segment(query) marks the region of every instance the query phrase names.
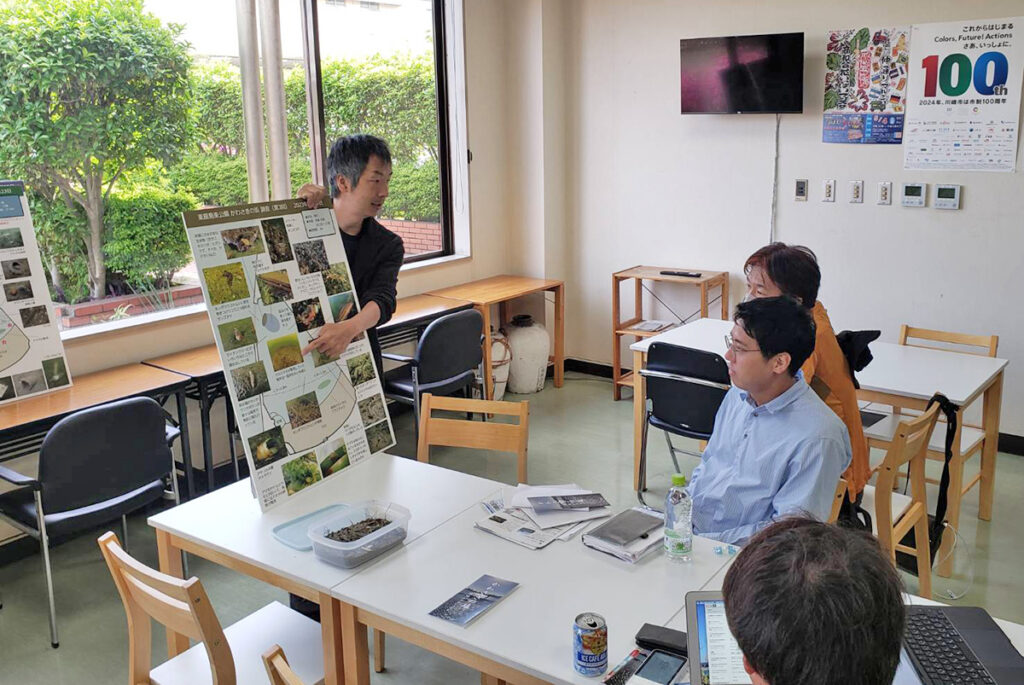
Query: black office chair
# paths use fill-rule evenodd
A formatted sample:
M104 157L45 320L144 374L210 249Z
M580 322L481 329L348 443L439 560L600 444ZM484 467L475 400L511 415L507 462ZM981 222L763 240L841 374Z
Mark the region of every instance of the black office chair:
M418 431L420 408L420 396L427 391L434 395L448 395L469 389L476 382L483 360L482 345L483 317L477 310L464 310L438 318L428 325L419 340L413 357L384 352L383 357L394 361L405 362L402 366L387 372L384 378L384 391L386 397L401 403L413 406L416 426Z
M677 452L695 456L699 454L676 448L672 443L670 434L701 440L708 440L713 432L716 413L730 386L727 364L721 356L710 352L664 343L652 343L647 352L647 366L639 372L645 377L648 406L642 434L638 499L643 506L655 509L644 501L643 493L646 489L646 456L648 432L650 425L663 430L676 473L681 471L676 456Z
M0 517L40 542L48 593L51 642L54 648L59 646L56 623L52 575L49 554L49 537L70 535L120 517L122 525L122 539L127 540L127 514L163 497L163 478L174 466L166 439L164 413L159 404L150 398L141 397L123 400L83 410L61 420L46 435L39 452L38 478L32 479L0 465L0 478L21 487L0 496Z

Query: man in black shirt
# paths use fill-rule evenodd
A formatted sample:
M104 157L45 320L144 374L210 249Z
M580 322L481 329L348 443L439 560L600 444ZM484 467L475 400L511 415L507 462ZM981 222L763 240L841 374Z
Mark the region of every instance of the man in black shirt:
M392 172L390 151L385 141L371 135L357 134L340 138L332 145L327 162L333 207L350 267L352 284L361 306L360 313L340 322L326 324L320 330L320 335L302 350L303 356L315 348L330 356L340 355L363 332L367 333L379 375L383 374L380 347L375 328L391 319L396 306L398 274L404 258L403 239L384 227L375 219L388 195L388 187ZM310 208L318 207L327 195L327 189L315 184L305 184L298 192L298 196L307 200ZM292 608L318 621L320 617L320 606L296 595L289 595Z
M368 336L378 370L381 371L380 348L375 328L391 319L396 305L398 273L404 259L404 246L401 238L381 225L375 218L386 200L392 171L390 150L384 140L370 135L357 134L340 138L332 145L327 162L333 208L349 262L353 286L362 308L359 313L345 320L323 326L318 337L302 350L304 355L315 348L327 355L334 356L343 353L350 343L365 331ZM305 184L299 191L298 196L306 199L311 208L319 206L328 190L315 184Z

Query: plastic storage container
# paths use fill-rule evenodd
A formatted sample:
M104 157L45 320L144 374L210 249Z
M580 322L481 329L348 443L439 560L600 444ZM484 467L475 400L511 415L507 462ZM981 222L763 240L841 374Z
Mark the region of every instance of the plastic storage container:
M396 504L374 500L353 503L339 515L314 523L308 531L315 555L326 562L346 568L353 568L374 558L402 542L406 538L411 514L409 510ZM390 524L353 542L338 542L328 538L327 534L367 518L387 518Z

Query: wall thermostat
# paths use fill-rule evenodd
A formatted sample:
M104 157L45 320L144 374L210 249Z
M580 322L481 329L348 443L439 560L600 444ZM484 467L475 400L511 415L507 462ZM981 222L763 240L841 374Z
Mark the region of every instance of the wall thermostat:
M795 184L795 194L794 199L797 201L806 201L808 196L808 179L796 179Z
M951 209L956 210L960 209L960 196L961 186L957 184L936 184L934 188L933 205L934 209Z
M924 207L926 204L927 190L928 183L903 183L902 188L902 205L906 207Z

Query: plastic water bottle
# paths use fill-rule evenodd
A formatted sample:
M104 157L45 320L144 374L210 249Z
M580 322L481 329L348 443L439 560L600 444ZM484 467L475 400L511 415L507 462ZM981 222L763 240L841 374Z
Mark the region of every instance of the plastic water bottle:
M673 561L686 562L691 561L692 543L692 523L691 518L692 500L684 488L687 482L685 476L681 474L672 474L672 485L666 497L665 516L664 545L666 555Z

